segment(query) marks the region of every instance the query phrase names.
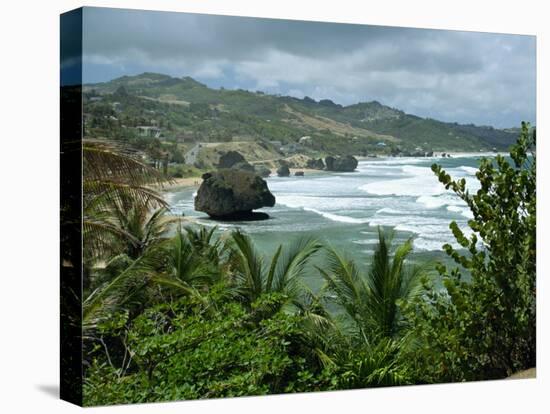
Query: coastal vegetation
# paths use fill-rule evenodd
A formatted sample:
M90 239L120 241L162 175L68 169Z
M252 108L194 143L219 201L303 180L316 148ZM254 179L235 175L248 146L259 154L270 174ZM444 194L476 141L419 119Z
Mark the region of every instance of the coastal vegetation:
M131 152L104 141L87 141L84 148L84 275L83 328L85 381L84 405L97 405L314 391L503 378L521 370L536 366L536 176L535 133L525 124L508 157L484 158L476 175L482 187L474 194L469 194L464 180L454 181L438 164L432 167L442 185L466 202L472 214L469 237L454 221L449 227L461 249L446 245L442 247L457 264L454 268L435 263L412 264L414 253L411 240L396 245L388 228L380 228L371 258L359 261L330 246L329 241L301 234L264 256L246 233L186 224L181 218L170 215L165 201L156 189L168 177L162 166L164 154L156 154L161 165L151 165ZM179 80L153 75L147 89L126 90L121 79L110 92L121 102L147 101L153 110L178 105L189 109L197 118L213 109L203 100L217 93L190 79ZM284 114L285 106L264 105L249 114L260 119L273 118L272 109ZM256 96L247 92L225 90L245 109ZM301 102L309 112L320 111L325 117L334 103ZM314 290L304 280L313 273L324 280L322 288ZM169 100L162 93L164 86L182 91ZM171 113L163 122L178 123ZM378 107L380 116L394 113ZM279 98L260 96L279 102Z
M278 168L277 160L290 158L298 154L308 157L296 168L304 168L310 162L330 156L377 156L400 155L429 156L435 152L464 151L502 151L515 141L517 133L485 126L463 125L418 117L384 105L376 101L343 106L328 100L316 101L308 97L301 99L242 90L212 89L189 77L177 78L155 73L145 73L135 76L126 76L103 83L85 85L83 94L84 112L84 137L92 139L116 140L147 158L148 162L156 168L175 177L199 176L217 165L225 152L239 151L248 162L264 161L272 168Z

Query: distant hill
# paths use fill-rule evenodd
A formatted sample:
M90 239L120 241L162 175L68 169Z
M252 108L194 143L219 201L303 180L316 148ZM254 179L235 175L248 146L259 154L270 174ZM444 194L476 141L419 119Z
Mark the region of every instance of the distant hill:
M84 110L87 117L86 133L90 136L126 134L137 126L157 126L166 139L186 139L203 142L256 141L273 146L277 151L300 152L315 154L332 153L350 153L354 154L445 151L473 151L504 150L517 139L516 130L502 130L487 126L464 125L415 116L384 105L376 101L343 106L326 99L319 102L307 97L301 99L242 90L213 89L189 77L177 78L155 73L144 73L136 76L124 76L108 82L85 85Z

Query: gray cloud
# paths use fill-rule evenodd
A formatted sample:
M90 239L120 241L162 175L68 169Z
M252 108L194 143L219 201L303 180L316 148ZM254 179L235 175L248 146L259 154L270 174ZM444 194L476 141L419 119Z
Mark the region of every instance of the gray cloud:
M156 71L176 76L191 76L214 87L257 89L300 97L306 95L319 99L328 98L345 105L373 99L415 114L449 121L470 122L504 127L517 125L522 120L535 121L535 37L525 36L312 22L112 9L86 8L84 14L84 78L86 82L104 81L118 76L146 71Z

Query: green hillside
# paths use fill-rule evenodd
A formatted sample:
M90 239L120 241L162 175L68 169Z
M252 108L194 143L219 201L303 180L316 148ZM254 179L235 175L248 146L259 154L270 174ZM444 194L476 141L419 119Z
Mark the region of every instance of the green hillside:
M328 100L316 101L310 98L298 99L242 90L213 89L189 77L177 78L155 73L145 73L137 76L126 76L104 83L85 85L84 91L85 135L89 137L101 137L131 141L146 147L147 132L142 127L152 127L157 139L184 145L199 142L253 141L261 143L274 153L284 155L299 153L315 156L329 153L358 155L444 151L472 151L503 150L516 140L516 133L490 127L441 122L408 114L375 101L343 106Z

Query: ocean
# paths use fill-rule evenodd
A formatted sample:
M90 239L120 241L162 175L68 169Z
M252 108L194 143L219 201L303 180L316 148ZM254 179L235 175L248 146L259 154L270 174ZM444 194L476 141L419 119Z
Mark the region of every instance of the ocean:
M469 235L467 222L471 214L466 204L440 183L430 168L433 163L439 164L455 179L465 178L469 191L474 192L480 187L475 175L479 164L480 154L466 154L449 158L368 158L360 161L356 172L348 173L324 172L307 172L304 177L267 177L268 187L276 198L276 206L262 209L272 217L268 220L248 222L219 222L210 220L206 214L194 211L193 200L196 189L186 188L169 192L166 197L174 214L194 217L198 223L209 226L217 225L221 230L239 228L251 235L259 248L266 256L274 252L278 245L291 242L294 238L305 235L315 236L360 262L367 262L372 255L379 226L393 233L393 241L398 244L412 237L414 249L412 261L439 261L451 263L442 250L442 244L449 243L457 247L448 224L453 220Z

